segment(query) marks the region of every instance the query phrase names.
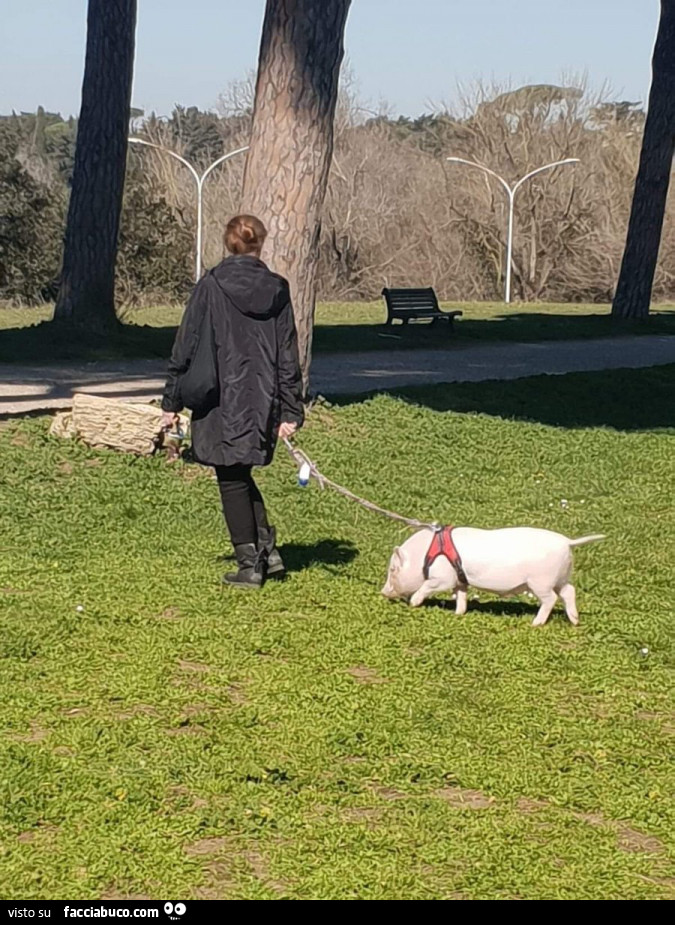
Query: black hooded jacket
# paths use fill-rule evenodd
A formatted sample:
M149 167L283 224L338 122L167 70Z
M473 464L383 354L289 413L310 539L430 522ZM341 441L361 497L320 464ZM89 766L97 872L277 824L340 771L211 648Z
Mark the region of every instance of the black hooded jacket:
M195 357L204 323L212 325L220 388L220 403L205 413L194 413L192 420L192 441L195 458L203 464L228 466L237 464L263 466L271 462L280 422L303 424L302 382L297 349L297 338L287 280L271 272L259 258L248 255L227 257L197 284L189 301L174 343L162 405L162 410L177 412L183 409L179 382Z

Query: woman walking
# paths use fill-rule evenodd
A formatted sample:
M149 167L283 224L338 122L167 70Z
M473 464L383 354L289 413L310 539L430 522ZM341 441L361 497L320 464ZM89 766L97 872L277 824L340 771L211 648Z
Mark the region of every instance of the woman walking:
M236 587L260 588L267 576L282 577L285 568L276 546L276 530L269 524L264 502L252 476L252 467L271 463L277 439L290 437L303 423L302 384L295 327L287 280L269 270L260 257L267 232L260 219L242 214L230 219L225 230L225 246L230 255L203 277L193 291L175 339L162 404L165 426L170 427L184 406L193 409L191 431L195 460L215 468L225 518L239 569L222 580Z

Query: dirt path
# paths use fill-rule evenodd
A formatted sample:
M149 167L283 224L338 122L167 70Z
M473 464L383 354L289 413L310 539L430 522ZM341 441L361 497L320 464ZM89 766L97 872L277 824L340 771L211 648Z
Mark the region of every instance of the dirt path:
M312 391L321 394L354 393L444 382L516 379L534 375L621 368L636 368L675 363L675 337L648 335L639 337L530 343L461 344L449 351L420 350L316 355L312 368ZM162 391L165 363L157 360L131 360L115 362L98 362L64 366L26 366L0 364L0 414L19 414L30 411L69 407L74 392L81 391L140 401L157 398Z

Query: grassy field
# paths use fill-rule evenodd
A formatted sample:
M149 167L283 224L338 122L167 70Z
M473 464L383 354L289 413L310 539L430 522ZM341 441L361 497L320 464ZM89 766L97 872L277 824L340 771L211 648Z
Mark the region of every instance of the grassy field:
M506 306L501 303L480 303L446 304L445 308L461 308L465 315L454 325L454 333L422 323L384 328L385 311L381 303L320 303L317 311L313 350L320 353L380 350L407 350L417 348L454 349L461 344L479 341L538 341L653 333L675 334L675 310L670 306L657 306L647 323L623 323L617 327L609 318L609 306L541 303ZM52 308L0 308L0 362L40 362L79 359L105 359L123 357L168 356L183 308L175 306L157 306L149 308L129 310L123 314L124 325L115 337L90 338L83 342L74 341L72 333L40 324L51 317Z
M574 535L605 531L607 542L576 551L581 626L573 629L558 612L541 631L529 627L535 608L528 598L499 602L482 593L462 619L437 602L416 611L377 595L399 530L326 491L296 488L290 461L282 455L260 478L281 534L291 576L253 596L220 588L225 544L213 479L193 466L126 457L48 438L46 418L2 424L0 603L0 762L0 880L4 899L113 897L269 899L672 899L675 811L672 799L672 627L675 368L438 387L315 408L300 443L330 475L383 505L419 516L475 525L536 524Z

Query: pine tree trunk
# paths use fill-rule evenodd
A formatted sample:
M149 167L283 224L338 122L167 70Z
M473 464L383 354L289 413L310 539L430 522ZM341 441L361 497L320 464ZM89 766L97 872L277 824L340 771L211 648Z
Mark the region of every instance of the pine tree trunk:
M54 319L92 331L106 331L117 324L114 299L115 260L125 174L135 38L137 0L88 0L86 55L81 104L60 286Z
M675 146L675 0L661 0L661 16L652 61L652 82L625 248L611 316L621 319L646 319L649 314L652 288L660 244Z
M267 0L260 50L252 132L244 179L242 209L260 217L268 228L269 236L264 255L273 270L287 277L291 287L305 387L308 383L315 301L315 279L320 231L320 221L333 149L333 125L338 89L339 71L344 51L343 36L351 0Z

